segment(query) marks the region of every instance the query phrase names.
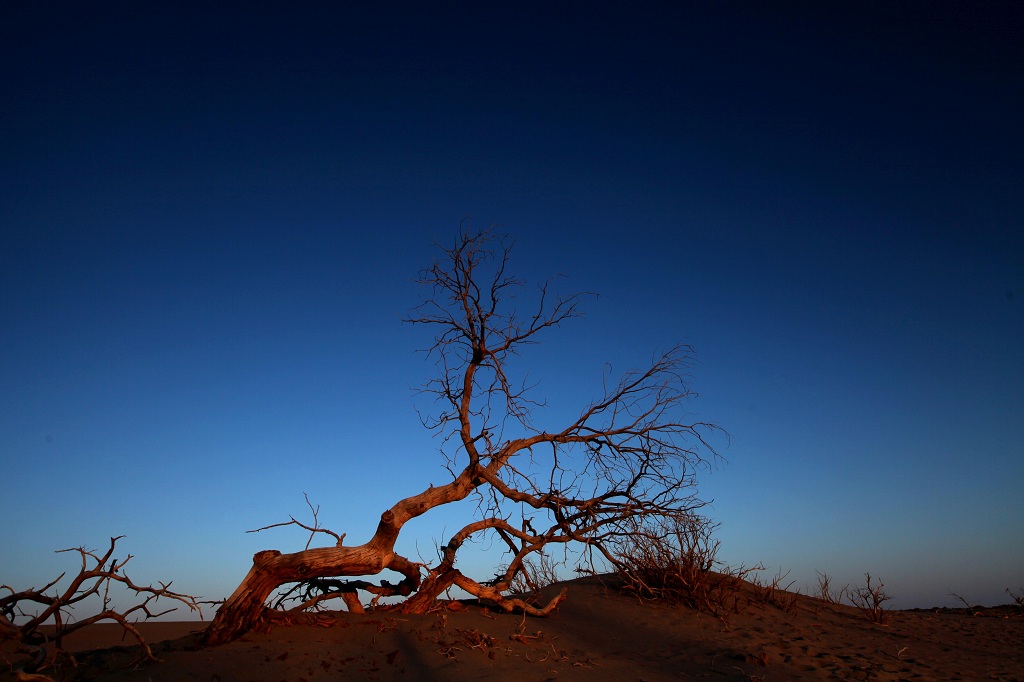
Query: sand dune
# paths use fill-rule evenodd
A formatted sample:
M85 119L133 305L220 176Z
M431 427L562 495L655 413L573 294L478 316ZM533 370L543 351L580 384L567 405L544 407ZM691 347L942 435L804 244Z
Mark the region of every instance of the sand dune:
M730 680L1024 680L1024 614L1016 607L972 615L968 610L894 611L887 627L874 624L853 607L833 605L804 597L790 610L755 603L724 620L677 606L643 603L596 576L568 582L570 596L549 619L494 614L472 604L418 616L378 613L321 617L306 624L272 628L269 632L252 633L231 644L211 649L195 648L202 623L152 623L141 626L163 662L134 664L139 648L121 644L120 630L110 625L86 629L67 644L79 652L80 664L65 679L169 681L174 680L406 680L422 682L437 680L676 680L696 678Z

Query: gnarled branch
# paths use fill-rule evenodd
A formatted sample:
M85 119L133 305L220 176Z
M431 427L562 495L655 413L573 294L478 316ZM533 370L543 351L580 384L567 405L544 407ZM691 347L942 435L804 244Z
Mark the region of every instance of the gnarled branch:
M82 547L58 550L58 553L79 553L82 567L65 588L55 589L66 573L39 589L33 588L17 591L7 585L0 585L0 589L10 593L0 596L0 640L11 641L21 653L30 656L24 669L34 672L47 668L61 659L74 660L63 648L63 637L99 621L115 621L139 643L146 659L159 660L136 627L132 617L154 618L176 610L176 606L155 612L151 607L161 599L177 602L202 615L200 604L196 597L171 590L171 583L159 583L155 586L137 584L124 572L124 568L133 557L129 554L122 561L113 557L116 544L124 535L110 538L110 545L103 554ZM123 609L114 607L110 593L111 587L120 584L142 600ZM85 618L74 619L73 608L95 598L101 603L99 612ZM54 643L53 654L48 654L44 646Z

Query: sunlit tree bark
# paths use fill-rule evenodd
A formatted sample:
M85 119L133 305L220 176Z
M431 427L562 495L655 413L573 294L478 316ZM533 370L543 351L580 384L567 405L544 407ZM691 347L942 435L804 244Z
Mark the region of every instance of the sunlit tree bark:
M687 518L703 503L696 497L696 469L716 455L705 437L716 429L712 424L686 421L683 405L692 395L686 382L692 350L682 344L654 357L649 366L606 379L601 395L583 406L574 419L554 430L534 423L543 407L516 372L516 358L548 330L580 315L580 305L587 294L555 295L550 281L540 287L532 310L524 315L517 295L524 284L507 272L511 240L490 232L461 233L454 247L421 274L420 280L431 292L406 321L434 329L434 341L428 350L438 372L421 390L435 399L436 410L421 417L425 426L441 437L451 481L407 497L382 513L375 535L362 545L343 546L343 535L290 520L312 532L328 533L336 539L334 546L309 548L288 555L272 550L257 553L247 576L221 607L202 639L207 646L227 642L264 623L273 613L268 601L277 588L289 584L298 609L315 608L327 599L342 598L352 611L362 609L356 589L378 596L408 596L396 609L420 613L432 607L440 595L455 585L500 609L544 615L566 596L564 592L541 606L506 595L532 553L556 546L575 545L615 565L614 543L644 518ZM421 565L395 553L395 543L405 523L437 507L472 497L478 499L477 514L445 542L434 566ZM456 566L457 550L472 537L491 533L509 548L508 567L484 584L463 574ZM387 569L404 576L398 584L339 580L338 577L374 576Z

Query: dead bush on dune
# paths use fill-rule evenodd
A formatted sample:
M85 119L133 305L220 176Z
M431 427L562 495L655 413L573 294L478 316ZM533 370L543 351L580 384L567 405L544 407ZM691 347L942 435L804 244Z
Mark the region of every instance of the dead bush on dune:
M705 518L695 514L685 518L662 519L658 524L639 525L619 540L616 547L615 560L618 575L623 579L625 588L642 599L663 600L720 616L740 612L743 595L743 578L762 567L730 569L716 560L720 542L712 537L717 525Z
M1006 590L1007 594L1013 599L1017 606L1024 608L1024 587L1022 587L1019 594L1012 591L1008 587Z
M840 604L849 589L849 584L835 592L831 586L831 576L825 572L816 572L818 579L818 598L830 604Z
M799 603L801 596L800 592L791 590L794 580L783 585L790 572L783 573L781 569L770 581L761 579L756 576L751 579L754 600L762 604L774 606L786 612L793 610Z
M170 590L171 583L158 583L159 586L137 584L125 574L124 567L133 557L129 553L122 561L113 557L118 536L110 539L109 547L104 554L82 547L58 550L58 553L78 553L82 565L65 589L57 587L66 574L62 574L40 589L32 588L18 592L4 583L0 589L9 593L0 596L0 643L5 653L13 654L19 661L6 660L7 667L16 674L33 673L57 667L65 663L75 665L74 658L63 648L63 638L78 630L101 621L114 621L140 644L144 659L159 660L133 624L177 610L173 608L158 611L150 610L160 599L176 601L202 614L197 598ZM119 588L135 594L139 601L124 610L113 607L111 591ZM99 612L77 620L73 612L75 607L91 604L99 600Z
M559 582L561 578L558 572L559 567L565 562L556 561L549 552L540 551L531 556L526 558L522 561L518 570L513 572L514 577L509 584L509 593L514 594L534 596L543 588ZM508 572L511 566L505 566L499 574L495 576L495 581L501 581Z
M889 609L885 607L884 603L894 598L884 591L884 585L879 579L873 586L872 579L869 573L865 573L866 584L855 588L848 592L848 598L854 606L860 610L868 619L877 624L887 624L890 616Z

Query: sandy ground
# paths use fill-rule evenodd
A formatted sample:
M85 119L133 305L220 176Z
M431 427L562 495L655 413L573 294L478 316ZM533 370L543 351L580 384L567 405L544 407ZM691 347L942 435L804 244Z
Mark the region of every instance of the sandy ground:
M139 648L122 641L118 627L101 625L86 629L65 644L78 652L79 666L58 676L63 679L164 681L179 680L255 681L370 680L448 681L473 680L718 680L1024 680L1024 616L1019 609L987 610L980 616L966 610L896 611L886 626L874 624L853 607L833 605L803 597L790 609L756 603L724 620L678 606L643 603L594 577L569 582L570 598L548 619L498 615L476 606L416 616L383 613L326 617L310 624L277 627L217 648L199 649L196 645L203 623L152 623L141 626L163 663L138 663Z

